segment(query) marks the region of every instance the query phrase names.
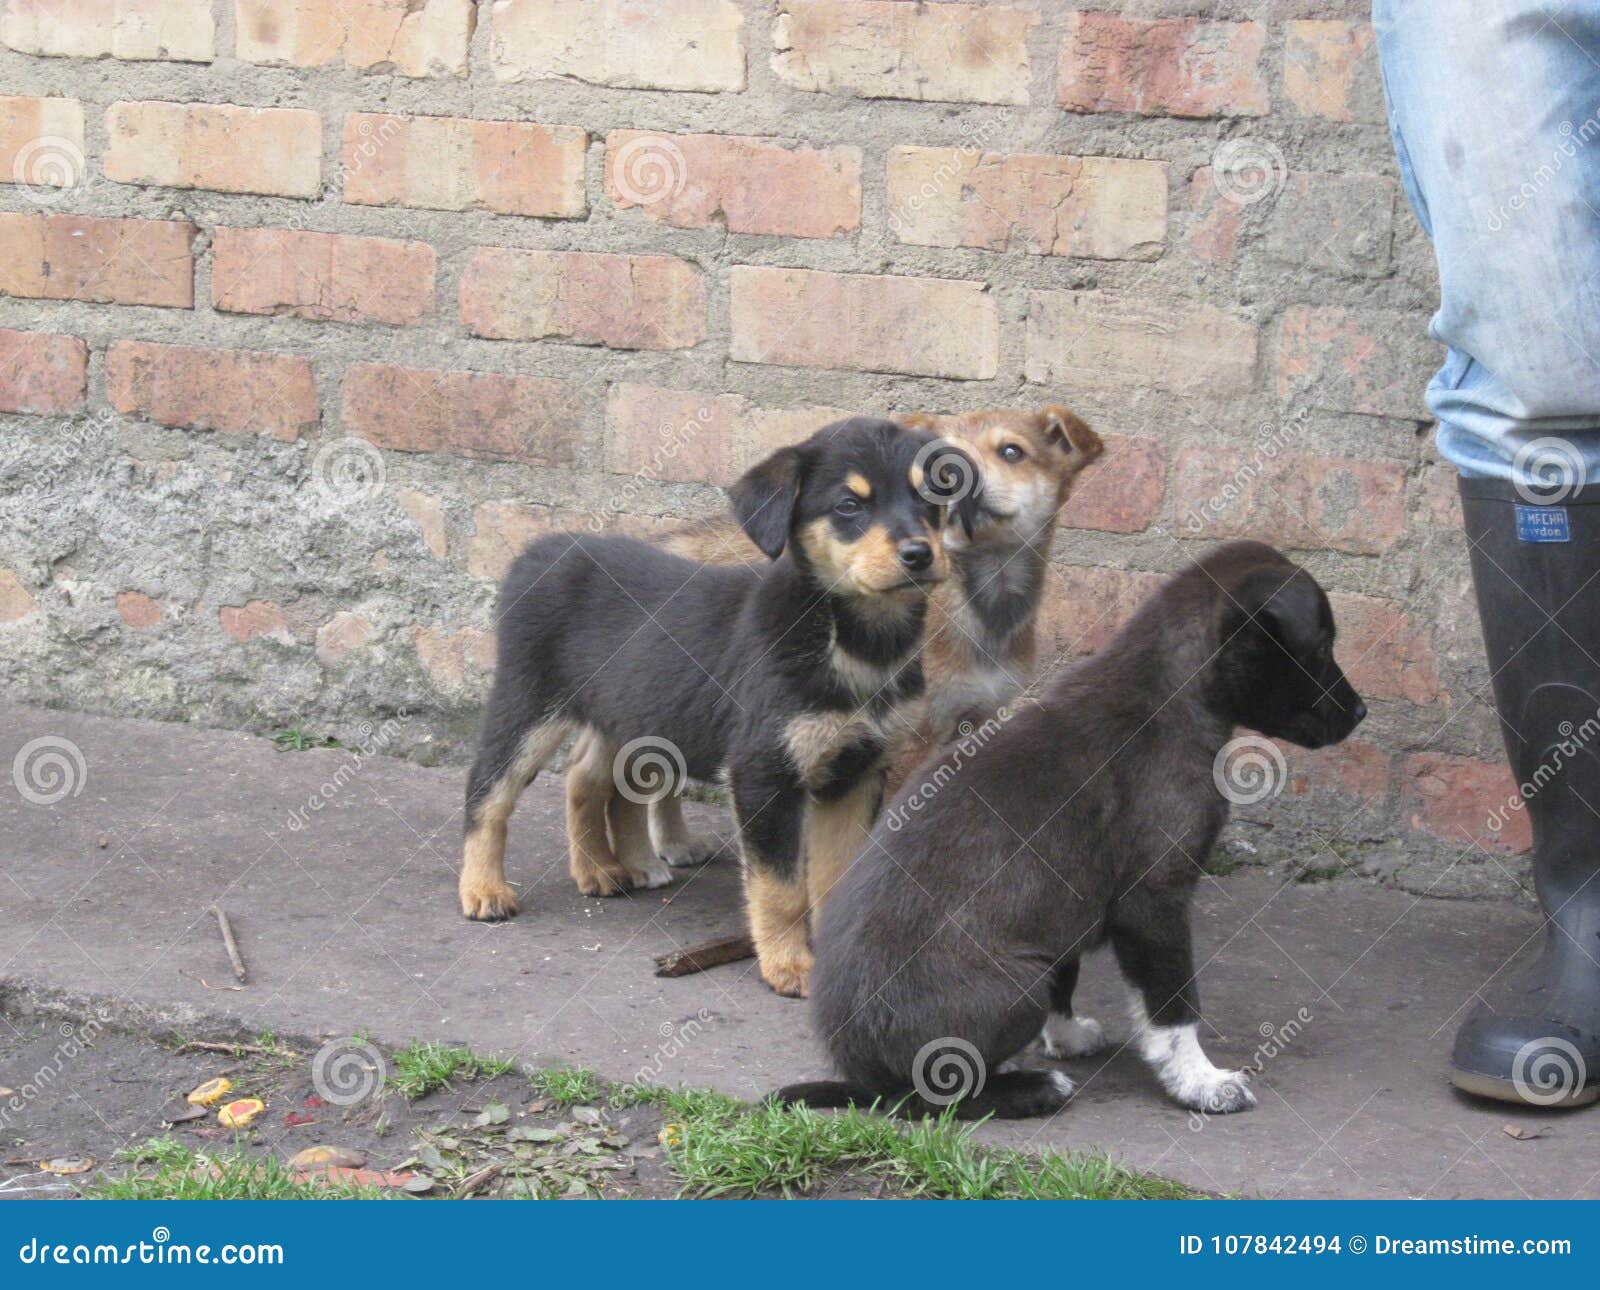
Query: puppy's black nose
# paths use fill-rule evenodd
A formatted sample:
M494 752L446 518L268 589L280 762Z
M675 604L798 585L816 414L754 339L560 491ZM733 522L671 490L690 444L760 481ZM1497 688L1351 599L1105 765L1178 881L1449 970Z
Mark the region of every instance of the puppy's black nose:
M933 561L933 552L930 543L920 538L903 542L898 547L898 558L903 567L914 572L919 572L927 569Z
M1365 719L1368 713L1366 705L1358 698L1355 702L1352 711L1353 724L1358 724Z

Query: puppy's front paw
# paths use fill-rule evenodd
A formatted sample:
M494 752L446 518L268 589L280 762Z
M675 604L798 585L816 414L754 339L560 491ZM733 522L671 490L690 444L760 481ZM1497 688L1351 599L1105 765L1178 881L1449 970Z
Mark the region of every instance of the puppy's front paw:
M1101 1023L1092 1018L1051 1014L1047 1019L1040 1036L1044 1052L1053 1059L1079 1058L1093 1055L1105 1047L1106 1041Z
M674 881L674 876L666 861L652 854L648 859L637 865L629 864L627 872L628 879L634 889L649 890L667 885Z
M603 898L621 895L630 890L630 882L627 873L620 869L604 869L597 866L587 865L582 867L574 866L570 872L578 891L583 895Z
M1181 1085L1168 1090L1174 1100L1187 1109L1209 1115L1223 1115L1251 1109L1257 1104L1257 1097L1248 1084L1248 1075L1243 1071L1214 1070L1203 1076L1197 1074L1184 1081Z
M692 835L685 839L662 846L659 852L660 858L671 867L688 867L701 865L709 862L719 853L721 846L719 839L706 835Z
M467 918L477 921L496 922L514 917L518 910L516 898L511 888L502 882L485 881L469 883L463 880L459 890L460 899L463 912Z
M780 996L795 998L807 998L812 960L810 954L804 956L778 960L766 958L760 959L760 973L764 981Z

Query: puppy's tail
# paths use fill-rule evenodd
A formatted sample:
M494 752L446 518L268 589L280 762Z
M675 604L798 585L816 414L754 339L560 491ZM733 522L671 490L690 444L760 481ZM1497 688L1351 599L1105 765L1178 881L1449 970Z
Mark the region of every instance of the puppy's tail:
M879 1106L895 1114L907 1116L937 1116L949 1109L958 1120L1031 1118L1050 1114L1068 1104L1077 1090L1070 1078L1058 1071L1023 1070L991 1075L981 1090L950 1103L933 1103L910 1088L887 1094L843 1081L812 1081L785 1086L767 1097L769 1102L784 1105L803 1105L816 1109Z
M834 1109L852 1107L869 1107L883 1099L881 1095L863 1086L840 1081L820 1080L792 1084L779 1089L767 1096L766 1102L781 1105L803 1105L816 1109Z

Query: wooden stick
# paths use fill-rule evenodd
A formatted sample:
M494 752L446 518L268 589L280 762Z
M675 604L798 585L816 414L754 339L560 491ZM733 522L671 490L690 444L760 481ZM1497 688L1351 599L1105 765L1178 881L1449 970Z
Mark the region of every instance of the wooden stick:
M233 1055L245 1053L267 1056L277 1056L288 1050L280 1049L276 1050L244 1043L230 1043L194 1040L179 1044L173 1051L179 1054L192 1051L212 1052Z
M236 979L242 984L247 984L247 972L228 917L220 905L213 905L213 911L217 920L228 956L231 962Z
M755 957L754 943L748 934L742 933L660 956L655 959L656 967L655 975L659 977L679 977L698 973L718 966Z

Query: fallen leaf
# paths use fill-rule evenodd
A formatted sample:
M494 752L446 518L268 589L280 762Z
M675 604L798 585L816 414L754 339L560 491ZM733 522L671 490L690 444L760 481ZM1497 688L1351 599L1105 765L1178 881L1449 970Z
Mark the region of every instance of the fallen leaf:
M291 1111L285 1114L284 1121L286 1127L298 1127L316 1122L316 1117Z
M8 1087L0 1086L0 1097L9 1097L14 1095L15 1090Z
M1502 1131L1512 1139L1522 1141L1533 1140L1550 1136L1549 1128L1530 1129L1526 1127L1508 1122L1502 1126Z
M503 1124L509 1121L510 1115L508 1107L500 1103L490 1103L475 1117L474 1124L481 1127Z
M586 1125L598 1125L601 1120L601 1112L593 1106L575 1106L571 1112L572 1118L577 1121Z
M84 1173L94 1167L95 1161L89 1157L66 1156L39 1161L40 1170L59 1175L72 1175Z
M357 1150L328 1145L320 1145L305 1148L295 1154L288 1162L288 1166L292 1171L305 1172L329 1168L361 1168L367 1163L365 1154Z
M514 1142L548 1142L560 1140L565 1136L560 1130L530 1125L518 1125L510 1129L507 1134L507 1140Z
M435 1185L434 1179L427 1175L419 1173L411 1176L403 1185L403 1189L409 1193L420 1194L430 1191Z
M257 1098L243 1098L229 1103L218 1112L218 1122L223 1128L238 1129L247 1126L266 1109L264 1102Z
M191 1091L186 1099L189 1103L199 1106L210 1106L218 1101L233 1088L232 1081L223 1076L206 1081Z
M162 1108L161 1117L165 1123L174 1124L205 1118L209 1112L203 1106L192 1104L187 1099L173 1098Z
M326 1105L323 1099L315 1095L311 1095L304 1099L303 1106L308 1109L319 1109Z

